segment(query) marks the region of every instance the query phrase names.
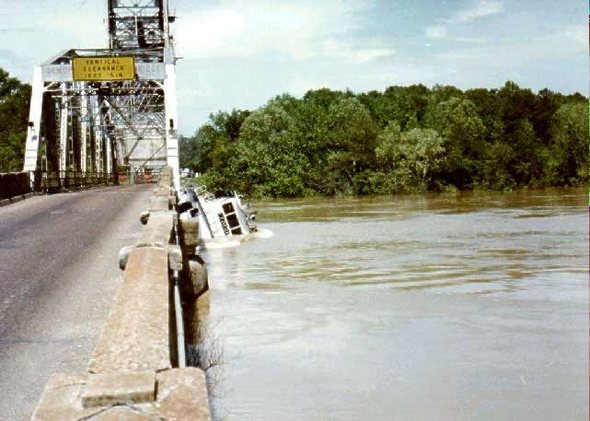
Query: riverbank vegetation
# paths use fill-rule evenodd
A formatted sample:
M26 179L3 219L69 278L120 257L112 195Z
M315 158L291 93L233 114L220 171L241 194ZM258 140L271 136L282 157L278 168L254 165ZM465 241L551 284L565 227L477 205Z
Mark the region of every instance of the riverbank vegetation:
M285 94L276 97L256 111L238 110L216 113L191 137L180 138L181 166L204 174L202 179L209 189L234 189L254 197L295 197L319 195L382 194L475 189L506 190L528 186L578 185L588 182L588 99L579 94L564 95L545 89L535 93L508 81L502 88L461 90L452 86L393 86L382 92L373 91L359 94L323 89L309 91L300 99Z

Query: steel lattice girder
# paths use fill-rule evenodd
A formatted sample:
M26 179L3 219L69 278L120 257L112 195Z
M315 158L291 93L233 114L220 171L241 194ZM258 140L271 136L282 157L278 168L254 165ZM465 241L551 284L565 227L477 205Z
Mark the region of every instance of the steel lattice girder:
M80 124L113 138L117 151L116 155L117 165L128 165L152 168L166 165L166 126L163 88L159 81L137 81L88 83L74 82L62 82L49 85L45 92L53 93L52 98L62 100L63 106L60 111L79 118ZM61 143L67 141L59 139ZM80 101L85 100L85 105Z
M110 48L136 48L159 47L168 46L168 24L169 20L167 6L166 2L162 0L108 0L108 18L110 41Z

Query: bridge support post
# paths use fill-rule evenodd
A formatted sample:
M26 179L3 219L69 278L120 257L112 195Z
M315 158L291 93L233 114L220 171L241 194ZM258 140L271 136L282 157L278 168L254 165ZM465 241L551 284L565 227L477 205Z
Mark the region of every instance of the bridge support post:
M42 66L35 66L33 76L32 93L29 116L29 123L27 131L24 164L23 171L27 171L31 172L31 181L33 181L35 171L37 167L40 131L41 127L41 120L44 86L42 75Z
M64 86L62 93L60 108L60 122L59 145L59 171L66 171L67 160L68 142L68 116L69 118L68 100L66 96L65 88Z
M85 90L86 86L86 83L81 83L82 89L80 100L80 117L81 131L80 154L80 166L79 170L84 173L87 171L87 156L89 132L89 124L88 101L88 97Z
M174 59L174 54L172 48L165 48L164 52L165 66L164 95L166 123L166 136L167 164L172 168L174 188L180 190L179 156L178 143L177 101L176 94L176 79Z

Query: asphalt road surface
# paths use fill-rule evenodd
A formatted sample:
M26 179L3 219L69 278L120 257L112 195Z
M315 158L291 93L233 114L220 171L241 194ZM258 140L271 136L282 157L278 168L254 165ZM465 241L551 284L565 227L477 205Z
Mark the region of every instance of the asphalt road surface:
M153 185L120 186L47 196L36 196L21 202L0 208L0 420L29 420L49 377L53 373L86 371L86 366L119 284L121 274L118 268L117 255L120 248L134 243L142 230L138 214L147 208Z

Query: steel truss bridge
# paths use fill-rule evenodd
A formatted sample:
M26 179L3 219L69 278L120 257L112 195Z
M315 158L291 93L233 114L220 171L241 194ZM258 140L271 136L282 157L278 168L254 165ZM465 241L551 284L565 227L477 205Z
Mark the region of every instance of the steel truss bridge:
M125 172L133 178L156 172L166 164L173 168L175 186L179 188L179 174L175 61L174 44L169 25L176 19L169 13L168 0L107 0L108 48L96 49L71 49L63 52L34 69L31 102L23 170L32 172L35 185L45 182L44 178L69 174L79 179L101 179L104 175Z

